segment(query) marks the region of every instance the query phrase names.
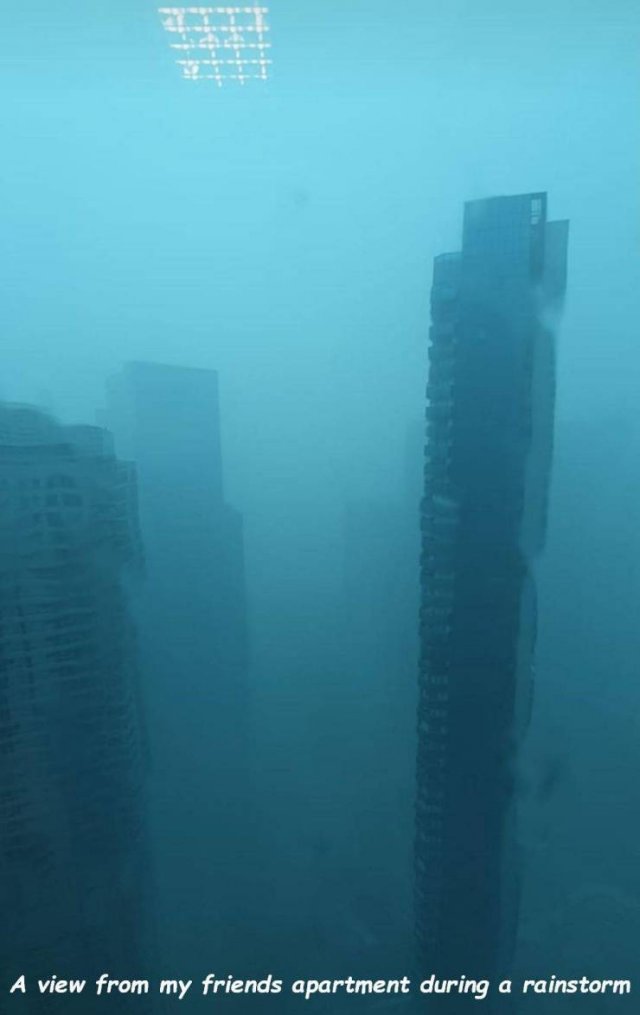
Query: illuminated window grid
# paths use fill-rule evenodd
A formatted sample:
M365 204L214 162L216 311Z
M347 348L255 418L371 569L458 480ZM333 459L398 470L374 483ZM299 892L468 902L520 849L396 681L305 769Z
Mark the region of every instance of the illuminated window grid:
M236 80L242 84L251 79L266 80L271 62L267 55L271 45L265 37L270 30L266 22L268 7L164 7L158 9L164 28L174 41L170 43L171 48L181 53L181 58L176 61L182 69L183 78L190 80L214 80L219 87L227 80Z

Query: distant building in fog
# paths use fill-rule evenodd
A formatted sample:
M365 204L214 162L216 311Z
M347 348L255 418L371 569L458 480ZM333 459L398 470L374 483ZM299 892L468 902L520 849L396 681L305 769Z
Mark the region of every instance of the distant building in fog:
M332 721L345 769L354 773L342 826L355 829L340 846L340 861L350 872L341 889L341 901L370 929L368 948L360 948L363 970L372 964L391 971L404 961L411 948L412 927L407 915L412 909L412 840L414 801L416 684L415 675L418 646L417 618L419 597L419 505L421 500L423 428L420 418L407 428L399 459L404 463L397 489L387 488L385 499L355 500L346 502L343 527L342 608L344 627L342 658L344 703ZM338 957L344 950L344 937L329 929L325 937ZM337 855L328 852L327 862L334 871L338 866ZM330 920L335 921L335 910L330 910Z
M345 698L350 708L348 728L345 722L346 710L333 722L344 724L339 743L357 790L349 800L349 819L356 822L359 834L353 837L351 864L354 871L343 895L377 902L379 923L367 959L390 968L404 961L411 944L411 928L406 916L411 909L411 840L414 804L415 727L418 584L418 503L409 503L399 495L397 500L350 502L345 510L343 580Z
M224 502L217 375L214 371L149 363L129 363L108 384L107 418L115 436L119 453L135 461L139 479L140 515L147 561L147 577L155 615L172 629L164 635L180 635L180 663L189 657L190 669L181 671L181 688L188 693L190 680L196 682L200 692L206 689L217 701L229 691L232 701L239 684L244 684L247 656L242 519L238 512ZM153 631L160 649L162 629Z
M5 405L0 409L0 907L4 916L0 930L0 969L9 982L22 973L46 977L53 973L87 977L108 968L116 976L144 970L149 939L144 783L146 765L135 640L123 584L125 572L138 558L135 476L131 466L114 458L109 434L99 428L62 426L35 408ZM23 1001L28 1011L37 1001L31 994Z
M519 872L514 831L513 758L530 712L536 610L531 561L543 544L552 446L554 395L554 312L560 308L565 288L568 223L547 221L545 193L472 201L465 206L462 252L436 257L433 277L424 500L422 508L422 593L416 858L417 932L422 967L448 975L489 976L509 968L517 918Z
M128 364L108 382L106 418L114 433L118 452L135 462L139 481L140 516L145 552L145 581L138 608L144 677L148 699L155 770L153 789L154 833L161 843L158 850L158 893L165 916L166 952L172 961L206 959L215 945L230 941L232 917L224 917L223 895L238 874L238 856L247 838L239 832L246 805L247 644L242 519L224 500L223 489L217 373L209 370L138 362ZM238 885L235 919L243 908Z

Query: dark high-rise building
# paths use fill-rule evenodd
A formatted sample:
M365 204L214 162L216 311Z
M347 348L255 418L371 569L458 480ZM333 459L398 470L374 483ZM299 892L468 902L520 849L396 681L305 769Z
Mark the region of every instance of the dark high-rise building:
M554 399L554 324L565 290L568 223L547 221L545 193L471 201L465 207L462 251L435 259L432 291L424 497L422 508L421 646L418 733L416 860L417 930L421 966L445 975L490 976L509 969L517 919L519 867L515 830L514 757L530 713L536 614L532 561L543 544L552 447Z
M114 433L118 452L134 461L138 472L141 528L145 549L145 579L138 603L138 619L154 767L151 792L153 831L157 846L159 916L165 953L170 962L208 965L216 948L219 962L230 956L236 923L238 941L243 917L243 887L238 882L239 859L250 838L244 833L247 807L247 648L242 523L240 514L224 502L217 374L210 370L130 362L109 382L106 418Z
M35 408L0 406L0 817L0 965L5 983L20 975L47 977L53 973L91 978L108 968L114 976L145 975L151 938L145 810L146 750L139 689L136 645L124 582L139 556L135 480L133 467L114 458L108 433L96 427L63 427ZM26 1011L41 1011L33 991L20 1000ZM82 1010L90 1011L96 1002L88 999Z

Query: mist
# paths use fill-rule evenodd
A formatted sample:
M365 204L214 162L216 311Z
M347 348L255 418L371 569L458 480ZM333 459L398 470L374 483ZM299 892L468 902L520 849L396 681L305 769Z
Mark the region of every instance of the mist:
M143 664L159 529L196 510L189 498L153 515L150 490L169 489L186 444L167 457L164 480L138 461L142 530L148 569L130 588L132 610L142 628L143 690L150 746L150 838L155 858L161 974L314 975L379 970L401 976L411 956L419 530L432 263L435 255L459 249L464 201L545 190L553 217L571 220L567 297L557 347L555 442L547 547L538 565L539 611L535 703L522 774L526 868L519 964L553 973L563 934L575 938L566 963L592 969L607 924L616 943L608 967L640 932L640 879L637 846L640 693L638 689L638 450L640 174L638 12L631 1L545 0L526 6L496 0L299 2L273 0L269 13L272 64L267 82L183 81L155 6L146 0L31 2L6 13L0 81L4 91L0 398L41 407L63 424L98 423L114 430L118 458L137 461L134 446L110 413L107 383L130 362L216 372L220 460L219 516L241 536L246 755L241 772L221 756L230 726L208 735L195 625L159 635L158 645L175 644L176 673L155 681ZM164 617L195 587L177 562ZM223 927L210 931L224 869ZM217 867L206 868L221 823L226 829ZM194 474L208 450L205 439L190 451ZM227 762L234 769L225 788L211 789ZM197 819L212 792L219 808Z

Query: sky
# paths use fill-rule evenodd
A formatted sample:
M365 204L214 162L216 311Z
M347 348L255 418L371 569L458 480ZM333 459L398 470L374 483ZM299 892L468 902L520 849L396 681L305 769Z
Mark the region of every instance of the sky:
M149 359L217 368L220 372L228 490L240 501L275 472L314 494L329 484L350 496L355 490L375 494L397 478L406 427L422 413L432 256L459 244L462 204L471 197L547 189L552 216L572 219L568 306L559 349L561 414L571 417L632 405L638 381L636 259L639 237L638 19L632 3L563 2L513 5L502 1L382 3L378 0L317 3L277 0L271 5L272 79L240 86L181 80L155 5L142 0L47 3L33 0L5 14L0 85L3 89L2 316L1 387L6 398L49 403L65 419L91 420L102 399L104 379L126 359ZM304 446L313 450L313 475L305 464Z

